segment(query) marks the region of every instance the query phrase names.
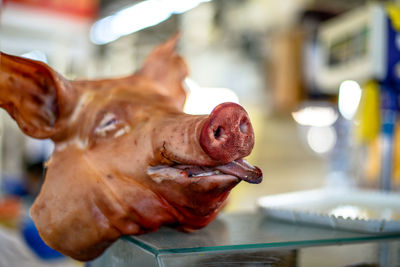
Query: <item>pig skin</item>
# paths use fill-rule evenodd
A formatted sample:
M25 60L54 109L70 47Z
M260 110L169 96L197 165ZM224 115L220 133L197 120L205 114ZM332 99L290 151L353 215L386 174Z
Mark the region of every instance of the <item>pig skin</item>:
M250 153L254 144L254 134L246 112L236 104L230 103L219 106L209 115L192 116L181 112L186 97L182 84L188 72L184 60L175 52L178 36L174 37L151 52L140 71L125 78L97 80L68 81L43 63L4 54L0 58L0 104L17 122L24 133L35 138L51 138L55 144L54 153L46 164L47 170L44 184L30 212L41 237L48 245L64 254L83 261L94 259L122 235L140 234L156 230L164 224L185 231L191 231L205 226L216 217L231 189L243 179L255 183L261 182L262 174L258 168L242 162L242 158ZM190 170L204 170L205 174L195 176ZM224 132L220 139L221 128Z

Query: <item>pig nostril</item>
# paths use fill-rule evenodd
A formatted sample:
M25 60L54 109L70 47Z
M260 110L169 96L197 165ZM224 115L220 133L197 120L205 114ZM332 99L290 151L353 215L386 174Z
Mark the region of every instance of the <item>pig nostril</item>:
M249 127L249 123L247 119L242 119L241 123L240 121L240 126L239 126L241 133L246 134L248 131Z
M214 131L214 137L215 139L219 139L224 133L224 129L220 126L215 130Z
M208 156L222 164L224 164L249 155L254 145L254 135L251 123L247 113L242 107L234 103L223 103L215 107L202 126L199 139L201 147Z

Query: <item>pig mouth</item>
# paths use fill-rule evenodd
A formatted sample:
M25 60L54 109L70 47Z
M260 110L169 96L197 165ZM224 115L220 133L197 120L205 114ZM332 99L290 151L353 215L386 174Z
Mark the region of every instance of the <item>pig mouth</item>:
M171 166L157 166L148 168L148 173L152 179L158 182L165 180L173 180L177 178L198 179L204 179L212 177L218 177L222 179L227 176L234 177L240 181L241 180L254 184L259 184L262 180L262 171L257 167L250 164L243 159L238 159L228 163L213 167L193 165L175 164Z
M256 184L260 183L262 180L262 174L261 170L257 167L253 166L243 159L239 159L226 164L214 167L210 167L191 165L177 165L173 167L186 172L189 178L194 177L198 177L218 175L229 175L234 176L249 183Z

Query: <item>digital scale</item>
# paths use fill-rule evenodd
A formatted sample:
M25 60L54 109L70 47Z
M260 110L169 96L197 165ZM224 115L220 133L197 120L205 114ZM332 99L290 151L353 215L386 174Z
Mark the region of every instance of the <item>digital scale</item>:
M352 11L328 21L320 27L318 37L320 47L317 68L316 83L321 91L330 94L337 94L341 83L347 80L357 81L363 87L369 86L370 91L376 89L378 97L362 100L363 107L377 105L376 116L364 116L364 121L358 121L366 130L368 124L372 125L371 120L376 120L375 127L380 139L380 189L387 191L393 189L394 171L394 152L396 128L399 110L400 76L400 7L393 4L382 5L378 4L372 4ZM374 101L380 103L371 103Z

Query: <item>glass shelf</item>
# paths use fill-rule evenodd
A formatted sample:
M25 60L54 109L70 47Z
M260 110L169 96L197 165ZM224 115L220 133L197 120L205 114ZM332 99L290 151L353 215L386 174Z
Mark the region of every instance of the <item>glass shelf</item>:
M360 242L367 242L400 240L400 234L381 235L361 233L301 225L296 225L269 219L261 214L249 213L242 213L238 214L220 214L218 218L203 229L190 233L184 233L165 227L156 232L138 236L124 236L110 248L97 260L91 266L112 266L112 260L119 259L119 264L126 262L127 266L134 266L133 262L141 266L168 266L168 262L175 264L185 262L202 257L208 257L207 254L214 255L227 255L253 253L260 251L279 251L286 250L291 258L293 249L315 246L342 245ZM152 265L147 261L154 261Z
M177 253L198 252L222 250L237 250L258 248L311 246L312 245L322 245L393 238L400 238L400 234L390 235L378 235L337 230L316 227L312 226L296 225L269 219L260 214L221 214L217 219L205 228L189 234L180 232L169 228L163 228L156 232L139 236L126 236L122 239L131 242L155 254L164 253Z

